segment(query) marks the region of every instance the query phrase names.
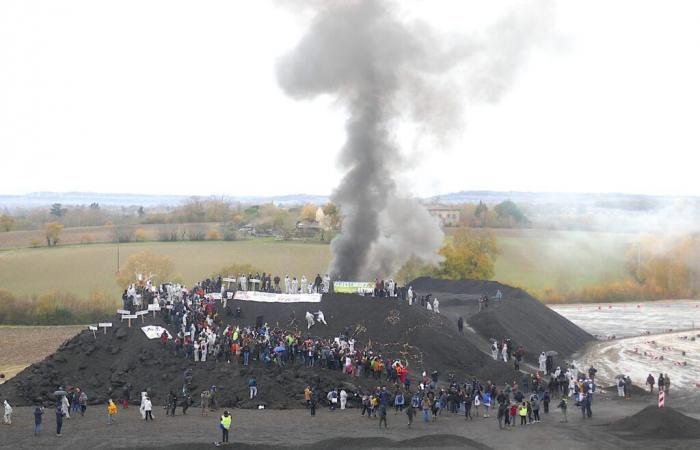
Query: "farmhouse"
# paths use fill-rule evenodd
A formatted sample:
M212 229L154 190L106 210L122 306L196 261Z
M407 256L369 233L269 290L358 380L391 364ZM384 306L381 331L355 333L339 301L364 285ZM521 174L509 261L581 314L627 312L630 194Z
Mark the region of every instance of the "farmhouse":
M459 209L452 207L441 205L428 205L427 207L428 211L432 216L437 218L440 222L443 227L449 227L458 226L460 219L460 213Z

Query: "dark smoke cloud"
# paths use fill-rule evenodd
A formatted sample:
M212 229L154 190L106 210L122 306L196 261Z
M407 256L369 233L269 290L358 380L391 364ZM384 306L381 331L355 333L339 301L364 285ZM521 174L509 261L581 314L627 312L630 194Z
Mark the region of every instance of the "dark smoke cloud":
M441 139L461 125L462 105L471 97L495 102L510 84L534 37L541 29L540 17L513 13L482 35L445 38L422 23L404 23L398 17L396 4L375 0L309 2L316 12L308 30L294 49L279 60L277 70L278 81L288 96L299 99L313 98L321 94L332 94L346 107L348 114L346 125L347 140L340 154L339 163L347 172L332 195L343 215L343 232L332 241L333 258L330 270L333 276L351 280L392 276L411 255L435 261L437 250L443 242L443 234L437 223L419 203L400 194L395 181L395 172L405 166L393 135L398 120L410 120L422 131Z

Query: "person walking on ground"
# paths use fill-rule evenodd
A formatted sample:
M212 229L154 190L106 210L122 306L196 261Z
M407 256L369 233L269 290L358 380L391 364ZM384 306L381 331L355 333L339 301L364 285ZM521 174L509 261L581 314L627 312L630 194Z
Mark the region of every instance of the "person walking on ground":
M544 413L547 414L549 413L550 395L549 391L545 391L543 397L542 402L544 409Z
M181 403L183 415L186 415L186 412L189 407L192 403L192 399L191 395L188 394L183 397L182 404Z
M85 392L86 391L81 391L78 401L79 401L80 412L82 417L84 417L86 411L88 398Z
M317 400L317 396L316 396L315 392L313 392L310 397L309 405L310 413L311 416L315 416Z
M430 420L431 402L427 395L423 398L422 404L423 418L425 423L428 423Z
M473 420L473 418L471 414L472 400L473 402L471 393L467 392L464 397L465 416L465 420L470 419L468 420Z
M457 322L458 330L459 334L463 334L464 320L460 315Z
M624 377L620 377L617 381L617 389L618 397L620 397L624 398L625 396L625 382Z
M521 427L526 425L527 423L527 413L528 409L526 403L522 402L521 406L519 407L520 425Z
M500 402L498 406L497 416L499 427L502 431L504 420L506 424L506 430L508 426L508 407L506 403L504 402Z
M121 403L123 409L128 409L129 400L130 400L131 385L127 383L122 390L122 399Z
M66 419L70 419L70 404L66 396L64 395L61 400L61 408Z
M348 396L346 391L343 389L342 388L339 394L340 400L340 408L341 410L345 410L346 409L347 399Z
M44 413L44 408L41 406L36 405L34 412L35 427L34 425L34 436L38 436L39 435L41 431L42 417Z
M59 402L56 406L55 412L56 416L56 435L60 437L63 434L61 434L63 422L64 413L63 410L61 403Z
M229 443L229 430L230 432L232 418L226 409L220 419L220 427L222 431L222 441L216 446Z
M650 373L647 378L646 383L648 385L650 389L650 393L653 393L654 383L655 385L655 380L652 374Z
M540 421L540 413L539 415L540 407L540 402L539 398L537 394L533 394L530 398L530 403L533 416L533 422L535 423L539 423Z
M249 390L250 398L251 400L255 398L257 395L257 381L256 379L253 375L248 381Z
M310 386L307 386L304 391L304 397L306 404L307 410L310 406L312 392L310 388Z
M3 424L10 425L11 425L12 421L11 418L13 410L13 409L7 400L5 400L4 403L4 409Z
M167 401L166 411L166 415L170 415L174 417L177 404L177 397L173 390L170 390Z
M114 416L115 416L117 412L117 408L115 403L114 403L112 399L109 399L107 410L108 414L108 425L111 425L114 421Z
M145 416L144 420L147 421L149 420L153 421L152 410L152 404L151 400L147 397L145 397L144 400L144 406Z
M386 404L382 402L379 406L379 414L380 418L379 423L379 428L381 428L381 425L383 421L386 430L387 426L387 411Z
M563 396L560 401L557 408L561 409L563 419L560 421L566 423L568 422L567 415L567 401L565 396Z
M406 413L408 418L408 427L410 428L413 422L415 411L413 407L411 406L410 406L406 409Z
M201 394L200 396L201 416L207 416L208 414L207 409L208 411L209 395L209 390L204 390Z

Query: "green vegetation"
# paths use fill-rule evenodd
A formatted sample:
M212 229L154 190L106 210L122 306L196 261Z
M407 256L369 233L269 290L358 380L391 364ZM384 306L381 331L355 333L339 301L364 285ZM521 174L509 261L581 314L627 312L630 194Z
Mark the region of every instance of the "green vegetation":
M634 239L634 235L586 232L565 232L542 230L516 230L500 229L494 231L500 253L495 264L495 280L525 288L534 293L542 293L548 288L559 290L577 289L623 278L626 272L625 250ZM119 250L122 269L129 256L138 252L147 251L172 258L175 272L188 284L210 275L224 267L234 264L249 264L261 271L269 271L282 277L286 273L311 276L325 271L330 260L330 249L327 244L278 241L271 239L256 239L241 241L153 242L120 244ZM0 251L0 286L16 295L41 294L54 291L71 292L84 297L93 292L101 292L118 297L119 291L115 276L117 269L117 244L90 244Z
M242 241L151 242L119 244L120 265L123 270L130 255L145 251L172 258L174 270L187 285L196 282L222 268L235 263L246 263L263 270L284 276L285 271L299 275L303 273L309 277L325 271L330 261L330 247L326 244L279 242L272 239L257 239ZM55 291L70 292L85 298L92 292L102 292L118 298L121 293L116 281L117 263L117 244L90 244L0 251L0 287L18 295L42 294Z

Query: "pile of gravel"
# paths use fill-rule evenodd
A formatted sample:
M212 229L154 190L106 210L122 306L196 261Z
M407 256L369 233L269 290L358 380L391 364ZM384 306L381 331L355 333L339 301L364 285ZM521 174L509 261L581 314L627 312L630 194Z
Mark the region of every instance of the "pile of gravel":
M110 396L119 400L124 384L133 385L132 399L139 399L138 391L149 391L155 404L163 404L170 389L180 393L183 383L183 373L188 367L193 369L192 391L195 402L201 390L217 385L219 404L228 407L256 408L261 404L271 409L303 408L303 391L306 385L317 385L323 390L341 386L351 392L378 385L371 379L349 377L338 371L298 367L281 370L275 367L265 368L262 362L253 362L250 367L211 361L194 363L163 349L158 339L149 340L141 330L141 319L134 322L131 328L114 316L114 327L105 334L86 330L64 343L54 354L29 367L0 387L0 396L19 406L54 402L53 393L58 386L77 386L85 391L93 404L104 403ZM447 300L439 315L418 306L410 306L395 299L362 297L357 295L331 294L323 296L321 303L295 303L291 304L233 301L229 303L232 310L241 307L242 318L224 314L224 323L243 326L253 325L258 317L271 326L289 330L299 329L306 334L305 312L323 310L328 325L315 325L309 333L313 336L333 338L344 332L355 336L360 348L371 340L373 351L387 357L408 361L409 374L415 390L420 372L438 370L444 380L451 371L460 381L475 377L500 383L513 380L512 367L494 361L484 352L483 343L470 336L458 334L453 312L465 307L460 300L452 306ZM551 349L567 353L593 338L521 291L503 285L480 281L442 282L420 278L414 284L416 288L442 292L463 292L455 295L476 295L485 287L500 287L505 297L503 304L469 318L469 324L481 334L481 338L511 336L515 342L532 349ZM247 381L252 374L257 378L259 393L255 400L249 401ZM146 324L161 325L175 335L175 330L158 315L154 318L150 314L145 316Z
M616 432L624 432L628 433L632 436L643 438L668 439L700 439L700 421L687 416L669 407L659 408L654 404L645 408L641 411L631 416L615 421L608 426L610 430Z

